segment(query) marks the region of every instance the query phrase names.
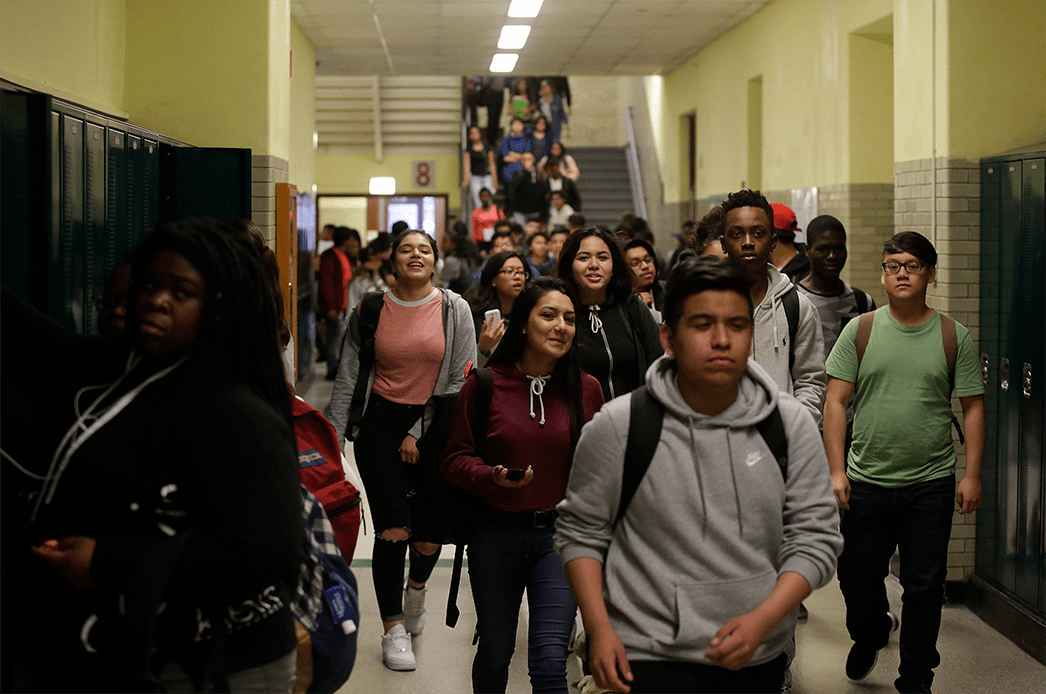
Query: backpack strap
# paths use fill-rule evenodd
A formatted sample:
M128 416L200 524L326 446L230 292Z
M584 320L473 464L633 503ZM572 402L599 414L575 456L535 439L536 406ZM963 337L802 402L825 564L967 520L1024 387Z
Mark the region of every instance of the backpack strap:
M853 291L856 307L859 314L863 314L868 312L869 304L869 298L867 294L861 290L853 287Z
M858 372L865 352L867 348L875 316L875 312L864 313L859 316L857 332L855 338L855 343L858 366Z
M381 311L384 301L384 292L367 292L360 303L358 318L358 331L360 340L359 365L355 387L350 405L348 418L344 435L346 439L353 440L352 430L362 422L369 386L370 375L375 361L375 336ZM348 336L349 331L345 331L343 342Z
M493 389L493 376L490 369L476 367L469 373L476 377L476 388L470 422L476 452L480 458L484 456L489 409L492 401ZM464 557L465 543L461 542L456 544L447 604L446 623L448 627L454 628L460 615L456 602L459 590Z
M788 457L788 442L782 417L779 408L775 406L769 416L756 424L757 430L773 454L779 466L783 478L787 483Z
M613 526L617 525L623 517L651 462L660 439L665 409L664 405L653 396L644 384L633 391L630 397L630 409L629 428L623 467L621 493L616 517Z
M799 301L798 292L794 284L793 284L786 293L782 295L781 300L786 316L788 326L789 342L788 346L789 358L789 372L793 370L795 359L795 347L797 336L799 320Z

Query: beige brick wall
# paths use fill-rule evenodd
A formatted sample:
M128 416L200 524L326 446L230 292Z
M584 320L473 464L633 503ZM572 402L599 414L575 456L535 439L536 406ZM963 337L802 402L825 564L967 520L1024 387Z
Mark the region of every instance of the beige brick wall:
M261 229L271 247L275 247L275 188L277 183L285 183L289 181L289 161L269 155L254 155L252 159L252 220Z
M895 164L895 220L897 229L918 231L933 241L938 253L937 281L928 292L928 304L952 317L968 328L976 344L979 335L980 205L979 164L966 160L940 157L936 161L936 234L933 229L934 185L930 158ZM962 516L954 513L946 580L962 580L974 571L976 514ZM965 472L965 451L954 434L958 456L956 474L959 480ZM957 398L953 402L953 411L962 414Z

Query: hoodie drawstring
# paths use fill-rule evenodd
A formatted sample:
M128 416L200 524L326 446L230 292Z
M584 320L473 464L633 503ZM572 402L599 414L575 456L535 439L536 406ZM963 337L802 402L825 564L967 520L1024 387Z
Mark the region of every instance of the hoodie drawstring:
M690 436L690 449L694 455L696 474L702 512L702 538L706 537L707 533L708 509L705 497L701 471L701 465L696 456L697 446L694 437L694 427L695 423L692 418L688 418L688 432Z
M740 537L743 537L742 512L740 503L738 486L735 469L733 463L732 449L730 443L730 431L728 427L725 432L728 451L727 460L731 462L728 466L730 470L733 483L739 530Z
M777 316L778 298L776 295L772 295L771 300L771 314L773 322L773 340L775 355L779 353L780 350L779 345L779 341Z
M589 305L590 317L590 326L592 333L601 335L609 361L608 379L608 383L610 391L610 400L616 396L613 380L613 369L614 365L613 354L611 349L601 320L598 314L600 307L599 305Z
M541 411L541 417L539 423L542 427L545 423L545 408L542 395L547 380L547 376L539 376L535 377L527 375L527 377L530 381L529 397L530 417L532 420L536 417L534 409L534 396L537 396Z

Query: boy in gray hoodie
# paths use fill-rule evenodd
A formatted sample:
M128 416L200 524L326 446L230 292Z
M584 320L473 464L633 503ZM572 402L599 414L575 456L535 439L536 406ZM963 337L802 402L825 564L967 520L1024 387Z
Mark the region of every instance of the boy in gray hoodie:
M769 261L778 239L775 233L773 207L759 191L745 189L731 194L723 204L724 228L721 244L730 261L753 280L751 292L754 305L754 326L755 338L752 356L771 376L781 390L793 396L805 406L820 427L825 399L827 379L824 366L824 340L818 312L808 298L797 291L791 281ZM792 341L787 306L790 301L795 310L795 335Z
M791 396L781 393L769 374L749 357L753 330L750 279L724 261L703 258L683 260L673 271L667 287L662 341L667 354L649 366L645 388L664 406L663 426L653 458L618 522L632 395L610 401L581 432L565 500L558 505L556 545L582 613L589 644L589 664L598 686L621 692L680 691L779 691L794 611L802 599L832 578L842 543L823 445L811 415ZM784 472L756 426L778 409L787 441L788 462Z

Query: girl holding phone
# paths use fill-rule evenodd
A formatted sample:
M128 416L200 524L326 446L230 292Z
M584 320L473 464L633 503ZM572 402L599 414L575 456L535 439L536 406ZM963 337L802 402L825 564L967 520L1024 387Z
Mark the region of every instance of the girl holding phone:
M472 311L478 343L478 365L483 366L505 333L516 299L531 276L531 270L525 256L515 251L502 251L490 257L482 270L479 283L466 292L465 297ZM495 309L499 314L491 314Z
M566 668L567 648L577 609L559 559L552 547L556 504L564 498L574 449L582 427L604 403L599 382L581 372L576 359L575 309L566 284L556 278L535 278L514 302L514 318L489 362L493 378L493 392L483 441L474 440L471 424L475 419L476 377L467 378L456 404L442 474L446 480L477 496L482 503L468 549L469 574L478 620L479 644L472 670L474 692L505 692L514 643L520 604L525 589L530 609L529 672L534 692L567 692Z

